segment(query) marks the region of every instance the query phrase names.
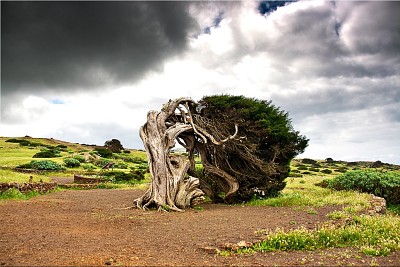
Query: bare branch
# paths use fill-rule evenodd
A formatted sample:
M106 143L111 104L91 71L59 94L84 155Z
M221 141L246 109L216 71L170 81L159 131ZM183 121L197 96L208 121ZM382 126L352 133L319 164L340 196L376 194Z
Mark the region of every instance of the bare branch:
M187 101L185 104L188 111L188 114L190 118L190 123L192 127L194 132L201 137L204 143L207 143L207 141L206 137L197 130L193 120L193 118L191 114L190 110L187 104Z
M235 124L235 131L234 135L232 135L228 137L227 138L220 141L221 142L223 143L229 141L227 140L231 140L235 138L238 132L238 124Z

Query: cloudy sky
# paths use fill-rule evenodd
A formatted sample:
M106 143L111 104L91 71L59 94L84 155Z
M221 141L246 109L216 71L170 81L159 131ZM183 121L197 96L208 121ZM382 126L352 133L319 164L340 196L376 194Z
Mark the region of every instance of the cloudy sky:
M143 148L138 132L140 126L145 123L147 110L157 110L170 99L185 96L198 100L205 95L221 94L242 95L271 101L276 105L289 112L294 128L311 139L309 146L301 157L324 159L328 157L347 161L366 160L400 164L400 16L400 2L366 1L315 1L281 2L237 1L111 2L100 1L88 2L13 2L1 1L1 115L0 136L15 137L21 136L50 137L67 141L99 145L115 137L127 148Z

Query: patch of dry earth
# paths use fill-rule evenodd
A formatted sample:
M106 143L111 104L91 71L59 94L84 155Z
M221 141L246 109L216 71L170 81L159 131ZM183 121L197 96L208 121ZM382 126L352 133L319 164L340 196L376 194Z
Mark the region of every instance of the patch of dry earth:
M181 266L211 266L234 265L259 266L284 265L288 266L305 265L346 265L369 266L373 264L399 266L400 258L398 251L387 257L372 258L358 253L356 249L334 249L309 252L299 251L293 252L261 253L223 257L212 252L228 243L237 243L241 241L254 242L258 238L255 232L260 229L274 229L278 227L288 229L303 226L312 229L319 223L327 220L326 214L340 207L331 206L315 209L317 214L311 214L304 209L285 207L265 207L231 206L204 203L201 211L190 209L182 213L169 213L124 209L132 204L132 200L145 192L138 190L113 190L98 189L94 190L68 190L37 197L27 201L7 201L0 204L0 264L6 266L13 265L46 266L88 265Z

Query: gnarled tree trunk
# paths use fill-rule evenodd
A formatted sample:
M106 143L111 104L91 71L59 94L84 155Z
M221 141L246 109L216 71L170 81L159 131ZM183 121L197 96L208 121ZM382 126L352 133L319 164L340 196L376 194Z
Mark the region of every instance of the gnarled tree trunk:
M194 199L202 197L204 195L203 191L198 188L199 184L198 178L187 176L187 171L191 163L182 156L170 155L170 150L174 147L176 137L181 133L193 130L192 125L187 121L186 112L179 106L183 101L186 105L194 101L189 98L181 98L174 101L169 101L160 112L154 111L150 111L147 116L147 122L140 128L140 136L144 144L147 155L151 177L151 185L147 192L140 198L134 200L134 204L140 208L145 209L152 205L156 206L160 209L180 211L181 208L189 207ZM179 111L176 115L176 110Z
M208 195L212 196L213 192L208 188L205 182L202 187L198 178L187 175L189 169L194 170L194 149L197 148L201 156L204 169L218 176L225 185L227 196L236 192L238 188L238 184L234 178L222 170L208 162L203 152L205 152L202 145L210 141L216 145L220 145L234 136L231 136L222 141L218 141L205 130L195 125L193 118L192 113L196 104L191 98L181 98L172 100L165 104L160 112L154 111L150 111L147 115L147 122L140 128L140 136L144 144L147 155L151 179L150 189L141 197L134 200L135 207L146 209L151 206L156 206L160 210L172 210L179 211L183 208L191 206L195 200L201 199L204 193L201 186ZM175 139L188 150L189 158L179 155L171 155L170 152L175 145Z

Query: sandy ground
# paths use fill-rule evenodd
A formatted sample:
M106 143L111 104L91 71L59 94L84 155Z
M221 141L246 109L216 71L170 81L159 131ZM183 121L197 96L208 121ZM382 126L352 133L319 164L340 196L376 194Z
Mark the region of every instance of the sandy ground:
M189 209L182 213L133 210L125 208L130 206L134 198L138 197L145 192L138 190L67 190L33 198L28 201L3 201L0 205L0 264L6 266L12 265L47 266L69 266L74 265L97 266L106 265L119 266L123 265L140 266L226 266L234 265L251 266L297 266L301 265L308 266L369 266L373 265L390 266L400 266L400 253L396 252L387 257L370 257L358 252L357 248L330 249L326 250L264 253L245 255L223 256L215 253L218 249L222 249L227 243L234 244L242 241L253 242L260 238L256 233L259 229L294 228L302 226L313 229L319 223L327 220L326 214L341 207L332 206L315 209L315 213L306 208L229 206L206 203L201 205L201 210Z

